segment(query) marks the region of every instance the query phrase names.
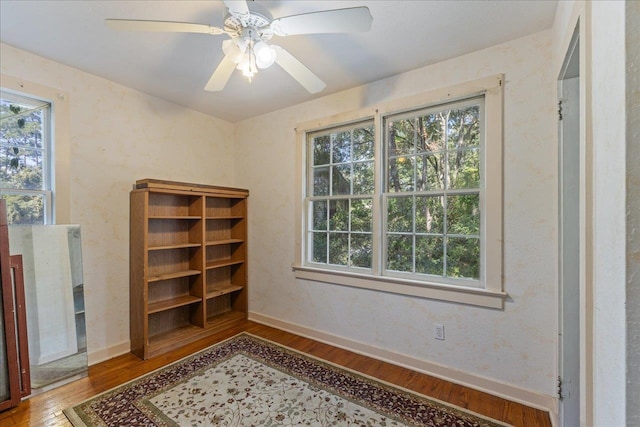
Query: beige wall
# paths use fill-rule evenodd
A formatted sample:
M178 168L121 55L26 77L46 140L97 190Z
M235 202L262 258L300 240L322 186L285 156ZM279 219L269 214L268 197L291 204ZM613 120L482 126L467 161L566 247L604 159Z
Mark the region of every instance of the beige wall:
M67 193L70 206L70 222L80 224L82 236L88 348L90 363L127 351L129 347L129 191L137 179L154 178L223 185L234 184L233 153L234 126L227 122L195 112L141 93L106 80L2 44L0 48L1 73L25 81L47 86L66 93L69 109L70 185L66 188L56 188L56 192Z
M252 317L353 348L377 351L392 360L419 368L426 362L431 368L447 367L440 372L476 386L486 386L485 378L491 379L490 387L518 394L522 399L536 404L552 406L555 392L557 309L557 162L555 110L555 77L551 72L551 30L303 104L240 122L236 131L237 185L250 188L250 309ZM504 287L509 296L504 310L493 310L295 279L290 267L294 260L295 214L296 141L294 128L299 123L373 105L381 101L394 99L483 77L498 73L505 73L504 142ZM434 341L432 329L435 322L445 324L447 341Z

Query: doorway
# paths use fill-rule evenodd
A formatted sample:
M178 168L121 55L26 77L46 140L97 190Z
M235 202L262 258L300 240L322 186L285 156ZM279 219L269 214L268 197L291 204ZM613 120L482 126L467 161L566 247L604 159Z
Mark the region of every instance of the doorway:
M580 269L581 247L580 210L582 190L580 179L581 150L580 141L580 88L579 31L577 26L566 54L558 82L559 182L559 407L560 427L580 426L580 374L581 370L580 351Z

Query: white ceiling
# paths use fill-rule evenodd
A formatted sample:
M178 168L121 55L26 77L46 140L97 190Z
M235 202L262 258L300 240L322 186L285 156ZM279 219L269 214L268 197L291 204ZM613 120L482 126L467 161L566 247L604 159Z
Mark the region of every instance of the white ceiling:
M310 1L259 0L248 2L251 10L270 13L273 18L315 11L366 5L373 16L372 30L366 33L320 34L276 37L272 40L293 54L328 85L321 93L311 95L277 65L259 72L251 84L236 70L222 92L213 93L202 90L223 56L221 46L226 37L200 34L120 32L105 27L104 18L141 19L192 22L222 27L225 11L224 2L215 0L203 1L52 1L0 0L0 40L5 43L213 116L233 122L371 82L550 28L553 22L557 1L492 1Z

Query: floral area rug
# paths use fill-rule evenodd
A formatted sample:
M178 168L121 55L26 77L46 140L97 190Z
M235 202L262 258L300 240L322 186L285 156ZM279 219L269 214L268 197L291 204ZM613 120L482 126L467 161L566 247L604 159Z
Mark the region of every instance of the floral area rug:
M207 349L88 400L63 411L74 426L453 426L458 427L485 426L489 427L506 425L406 390L395 387L246 333L242 333Z

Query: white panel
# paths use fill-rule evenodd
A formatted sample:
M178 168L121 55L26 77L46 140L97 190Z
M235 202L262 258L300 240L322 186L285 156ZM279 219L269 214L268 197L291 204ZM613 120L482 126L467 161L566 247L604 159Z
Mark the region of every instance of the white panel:
M625 76L625 39L624 24L625 2L592 1L591 6L591 67L593 176L593 350L594 371L593 376L593 425L626 425L626 380L625 375L626 367L625 270L625 245L626 241L625 222Z

